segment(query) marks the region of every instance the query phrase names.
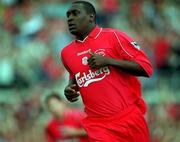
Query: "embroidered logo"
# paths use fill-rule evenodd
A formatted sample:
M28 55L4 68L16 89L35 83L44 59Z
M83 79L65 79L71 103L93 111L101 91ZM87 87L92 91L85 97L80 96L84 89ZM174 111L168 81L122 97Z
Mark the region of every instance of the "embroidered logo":
M140 50L140 46L136 43L138 42L131 42L131 43L136 49Z
M95 51L95 53L100 55L105 56L105 49L99 49Z
M87 59L88 61L88 56L87 58L86 56L82 58L82 63L83 65L87 65L88 63Z
M90 49L77 53L77 56L82 56L80 55L86 54L92 50Z

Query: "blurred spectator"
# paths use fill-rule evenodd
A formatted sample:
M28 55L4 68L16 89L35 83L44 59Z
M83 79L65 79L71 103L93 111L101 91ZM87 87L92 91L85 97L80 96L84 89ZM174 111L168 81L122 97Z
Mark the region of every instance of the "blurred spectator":
M42 66L44 71L47 76L48 81L49 80L55 80L53 81L58 80L59 80L62 75L63 71L63 69L57 62L52 55L51 53L50 55L45 58L42 63Z
M163 69L167 69L169 65L168 64L168 60L170 53L170 42L169 44L165 36L163 35L159 35L159 37L158 35L154 44L154 48L155 52L154 50L155 62L156 68L160 70Z
M180 108L180 104L176 103L172 104L170 104L167 109L167 111L169 118L173 121L178 123L179 121L180 123L180 110L179 112Z
M14 116L16 120L18 128L20 131L25 130L28 128L30 129L36 121L40 114L42 110L41 107L40 102L39 98L40 100L39 94L34 94L30 97L32 98L27 99L21 103L18 109L15 113Z
M52 115L52 118L47 125L46 129L45 131L48 142L56 142L61 140L63 141L67 140L72 141L83 142L87 142L88 140L87 135L85 131L82 127L82 120L85 116L81 111L77 109L73 109L69 108L57 93L51 93L50 95L45 98L45 104L47 107L47 108Z
M114 20L115 16L117 16L120 8L120 0L100 0L99 2L100 8L101 10L96 13L98 13L97 16L97 20L98 24L102 25L104 27L110 27L111 24Z
M0 56L0 88L4 87L8 87L12 86L15 79L14 73L14 69L12 68L14 68L12 60L6 57L3 57L1 54Z

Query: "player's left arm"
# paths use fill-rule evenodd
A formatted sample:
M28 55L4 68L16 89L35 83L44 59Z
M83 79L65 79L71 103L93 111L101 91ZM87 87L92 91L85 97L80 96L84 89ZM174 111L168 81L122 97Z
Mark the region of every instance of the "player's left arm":
M90 53L91 55L89 59L88 58L88 63L91 68L99 68L105 66L112 66L119 69L124 72L134 75L139 76L143 76L148 77L152 75L152 66L147 56L146 55L133 40L125 35L122 36L119 32L119 34L114 32L113 47L116 53L118 54L119 58L119 59L112 58L99 55L94 53Z
M62 135L65 137L71 138L78 137L87 136L87 135L86 131L82 128L77 128L71 127L65 126L67 127L64 127L62 131Z
M91 56L88 60L89 66L92 68L98 68L106 66L112 66L119 69L124 72L129 73L133 75L140 76L149 76L145 70L137 63L133 61L125 60L121 60L108 57L103 56L95 53L90 52Z
M109 62L112 64L114 65L112 66L118 67L122 70L129 73L133 75L149 77L152 75L153 70L150 61L145 53L137 43L130 37L124 33L119 31L115 31L117 32L114 32L114 38L115 36L114 43L115 47L114 47L118 54L119 54L120 60L112 61Z
M136 76L140 76L149 77L148 73L144 70L145 69L136 62L134 61L123 60L119 60L111 58L110 57L107 61L108 65L110 65L114 67L118 68L122 71Z

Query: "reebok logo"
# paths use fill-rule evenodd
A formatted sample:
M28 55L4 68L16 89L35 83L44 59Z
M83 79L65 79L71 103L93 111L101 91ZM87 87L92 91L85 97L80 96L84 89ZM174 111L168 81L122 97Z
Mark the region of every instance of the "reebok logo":
M108 67L105 67L101 68L95 71L89 70L88 73L85 73L85 72L81 74L79 71L75 76L77 83L79 87L86 87L91 83L102 80L103 79L108 75L110 74L110 71Z

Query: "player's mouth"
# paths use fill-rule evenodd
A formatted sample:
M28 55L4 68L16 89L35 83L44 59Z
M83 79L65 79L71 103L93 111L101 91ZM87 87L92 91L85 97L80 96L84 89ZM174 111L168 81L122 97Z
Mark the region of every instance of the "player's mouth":
M76 30L76 25L74 24L68 24L70 32L72 30Z

